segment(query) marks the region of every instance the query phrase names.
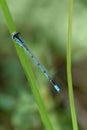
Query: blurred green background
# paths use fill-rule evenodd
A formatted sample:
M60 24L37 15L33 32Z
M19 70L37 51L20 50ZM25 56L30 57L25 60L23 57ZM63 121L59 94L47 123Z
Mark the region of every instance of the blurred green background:
M49 115L49 117L54 128L54 130L72 130L72 127L70 111L67 86L66 65L66 59L67 37L68 15L68 11L69 1L63 0L12 0L7 0L7 2L18 31L19 31L30 49L52 75L55 81L60 85L62 91L59 95L52 86L50 86L49 82L33 63L29 57L29 62L30 62L38 84L38 88L40 89L40 93L42 97ZM1 9L0 10L0 130L44 130L44 127L40 118L36 104L24 73L19 60L12 41ZM86 102L87 94L87 57L86 59L87 53L87 26L86 28L87 20L87 0L76 0L75 2L74 0L73 15L72 42L72 65L73 85L75 97L76 108L79 128L79 130L87 130L87 100Z

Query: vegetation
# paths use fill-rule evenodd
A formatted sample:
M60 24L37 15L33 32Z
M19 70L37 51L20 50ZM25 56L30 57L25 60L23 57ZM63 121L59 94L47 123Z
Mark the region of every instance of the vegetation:
M0 43L0 73L1 71L0 78L0 130L43 130L43 129L50 130L76 130L80 129L85 128L84 124L78 118L77 122L76 111L79 116L79 106L75 107L74 99L74 92L79 92L79 90L74 89L78 83L75 85L73 80L72 82L72 64L79 64L85 55L84 50L84 52L80 50L78 42L76 40L77 30L74 31L74 35L72 29L77 29L72 25L81 23L81 21L78 22L77 16L81 6L83 7L83 10L85 10L85 6L81 2L77 0L77 3L74 5L78 5L78 9L73 10L74 6L73 5L73 0L68 1L64 1L56 0L52 1L46 0L48 1L31 0L19 1L21 0L15 1L8 1L6 4L6 0L0 0L0 4L3 12L0 12L1 22L1 29L0 33L1 37ZM31 59L27 55L24 50L15 43L14 44L16 48L17 53L20 60L20 64L19 62L16 53L12 44L12 40L9 36L13 33L11 32L15 32L20 29L21 35L25 38L26 43L29 47L35 54L49 71L51 71L50 73L54 75L53 77L61 88L61 93L57 93L52 86L49 85L49 81L47 81L43 75L33 63ZM78 36L78 41L83 41L84 37L81 37L82 39ZM73 22L72 14L76 15L75 16L75 21ZM69 104L67 104L68 100L67 96L69 93ZM82 128L78 126L78 120ZM66 56L67 58L67 68L66 65ZM68 85L68 94L67 91L67 83ZM84 48L86 47L84 41ZM78 17L84 17L82 15ZM75 96L78 97L78 93ZM68 29L66 28L68 24ZM86 32L83 30L84 34ZM66 71L67 69L67 75L65 71ZM70 103L70 108L68 107ZM69 113L71 109L71 114Z

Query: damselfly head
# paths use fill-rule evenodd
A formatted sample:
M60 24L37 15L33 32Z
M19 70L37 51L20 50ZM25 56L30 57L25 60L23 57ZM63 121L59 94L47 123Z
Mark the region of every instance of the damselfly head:
M18 37L20 33L18 32L13 32L12 35L12 39L14 39Z

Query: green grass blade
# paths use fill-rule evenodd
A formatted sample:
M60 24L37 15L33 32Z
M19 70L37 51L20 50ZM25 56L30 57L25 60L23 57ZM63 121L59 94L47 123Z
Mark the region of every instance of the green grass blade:
M70 1L69 10L68 25L68 39L67 54L67 74L68 84L69 96L70 104L71 114L72 118L73 130L78 130L77 120L76 115L75 106L74 99L73 90L72 81L71 66L71 40L72 26L72 16L73 4L73 0L68 0Z
M46 130L53 130L52 124L51 123L48 117L48 114L47 113L43 102L38 89L34 76L30 66L29 61L25 53L25 51L16 44L15 45L16 49L20 60L23 67L25 73L30 85L34 96L37 104L38 108L40 114L44 125ZM4 14L8 28L10 32L10 35L11 33L16 31L16 27L15 26L9 10L9 9L5 0L0 0L0 4L2 8L2 10Z

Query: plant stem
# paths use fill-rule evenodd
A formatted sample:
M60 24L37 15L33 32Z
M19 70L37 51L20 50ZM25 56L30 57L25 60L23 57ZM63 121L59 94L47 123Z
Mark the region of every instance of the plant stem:
M45 107L39 92L35 79L33 73L31 69L27 55L26 55L24 50L21 48L15 43L15 46L20 60L25 73L27 78L32 90L34 96L38 107L39 112L41 117L46 130L53 130L52 124L51 123L48 117L48 115L46 111ZM2 10L4 14L8 28L10 32L11 35L13 33L11 32L16 32L16 28L14 24L13 20L8 7L6 1L7 0L0 0L0 4L2 8Z
M73 4L73 0L69 0L70 2L69 6L69 10L68 25L68 39L67 54L67 72L68 86L69 96L70 104L71 114L72 118L73 130L78 130L78 126L77 121L76 113L74 100L73 89L72 81L71 66L71 41L72 27L72 16Z

